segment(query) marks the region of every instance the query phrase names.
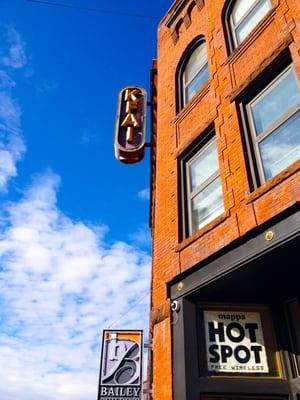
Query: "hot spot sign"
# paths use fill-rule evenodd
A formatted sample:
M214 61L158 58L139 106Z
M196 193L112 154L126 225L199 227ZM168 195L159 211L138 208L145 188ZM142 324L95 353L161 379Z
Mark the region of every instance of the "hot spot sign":
M98 400L141 400L142 394L142 350L143 338L142 331L125 331L105 330L103 333L103 338L101 360L99 385Z
M207 363L208 367L208 371L227 373L268 373L269 371L260 314L259 312L219 311L204 311Z
M146 92L143 88L136 86L130 86L120 90L117 113L114 144L116 159L125 163L135 163L139 161L144 157L145 145L145 129L146 115L147 99Z

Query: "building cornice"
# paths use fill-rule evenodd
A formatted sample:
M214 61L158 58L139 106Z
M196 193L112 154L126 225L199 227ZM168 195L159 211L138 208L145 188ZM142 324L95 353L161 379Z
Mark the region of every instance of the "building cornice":
M169 29L171 27L173 23L177 18L179 14L187 3L189 1L187 0L179 0L175 1L169 10L165 18L165 27L166 25Z

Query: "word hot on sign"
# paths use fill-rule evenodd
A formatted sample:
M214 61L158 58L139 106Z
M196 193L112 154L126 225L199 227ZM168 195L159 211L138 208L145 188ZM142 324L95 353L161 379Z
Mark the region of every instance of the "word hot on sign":
M213 311L204 311L207 360L208 370L217 373L234 373L238 374L247 373L268 373L269 370L261 320L259 312Z
M146 116L147 98L146 91L142 88L135 86L123 88L119 95L119 99L117 113L114 144L115 150L115 155L118 160L125 163L135 163L139 161L144 157L145 145L145 132Z
M142 331L121 331L105 330L103 333L103 339L101 360L99 386L98 400L141 400L142 396L142 361L143 339Z

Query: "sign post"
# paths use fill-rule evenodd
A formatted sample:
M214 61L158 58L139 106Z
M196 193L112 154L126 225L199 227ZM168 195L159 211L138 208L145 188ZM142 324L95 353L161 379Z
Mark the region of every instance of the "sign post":
M142 364L143 342L143 335L142 331L136 331L104 330L103 335L99 385L98 400L142 400Z

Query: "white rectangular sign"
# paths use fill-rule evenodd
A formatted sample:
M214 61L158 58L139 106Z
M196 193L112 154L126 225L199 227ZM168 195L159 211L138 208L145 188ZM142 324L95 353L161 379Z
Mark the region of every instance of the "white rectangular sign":
M211 310L209 311L204 311L204 316L207 360L208 371L212 371L226 373L268 373L269 371L260 314L259 312L229 311L219 311Z

